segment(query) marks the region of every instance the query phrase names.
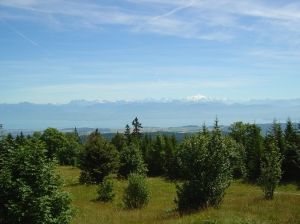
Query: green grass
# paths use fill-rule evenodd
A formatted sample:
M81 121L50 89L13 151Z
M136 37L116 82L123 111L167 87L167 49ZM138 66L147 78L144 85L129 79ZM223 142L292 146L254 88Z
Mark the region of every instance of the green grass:
M126 180L115 180L115 190L117 194L113 202L105 203L96 201L97 195L96 190L97 186L93 185L78 185L79 169L72 167L59 167L58 170L65 176L66 185L64 189L71 192L74 197L73 203L79 210L72 224L85 223L174 223L178 224L185 223L246 223L300 223L300 193L296 185L290 184L281 185L276 190L274 200L268 201L264 200L263 193L260 188L254 185L250 185L244 184L240 181L236 181L227 189L223 205L218 209L210 208L191 215L187 215L182 217L175 211L176 207L174 203L174 199L176 195L175 188L175 184L166 181L162 178L148 178L147 180L152 192L150 203L145 207L139 210L127 210L123 208L122 198L123 190L127 184Z

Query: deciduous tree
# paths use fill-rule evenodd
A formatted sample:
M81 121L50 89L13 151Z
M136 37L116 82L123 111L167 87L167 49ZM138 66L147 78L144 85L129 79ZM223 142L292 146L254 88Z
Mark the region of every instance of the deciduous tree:
M138 174L146 176L146 172L149 170L146 167L146 165L143 160L142 154L138 147L135 145L131 144L131 145L125 147L120 153L120 162L119 175L120 175L126 178L131 173L138 173Z

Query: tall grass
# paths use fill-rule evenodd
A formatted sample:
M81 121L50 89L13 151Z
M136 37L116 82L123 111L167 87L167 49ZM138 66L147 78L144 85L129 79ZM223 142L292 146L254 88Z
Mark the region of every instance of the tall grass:
M263 193L259 186L243 184L241 181L236 181L227 189L223 204L220 209L214 209L212 208L187 216L180 217L176 210L174 199L176 196L174 183L167 182L162 178L148 178L147 180L152 192L150 202L146 207L139 210L125 210L122 201L123 189L128 184L126 180L115 180L115 190L117 194L113 202L105 203L97 201L97 186L93 185L78 185L79 169L72 167L59 167L58 170L65 176L66 184L65 189L71 192L74 196L73 204L80 210L72 222L73 224L86 223L175 223L179 224L184 223L278 223L300 223L300 193L296 185L290 184L279 186L276 190L273 200L264 200Z

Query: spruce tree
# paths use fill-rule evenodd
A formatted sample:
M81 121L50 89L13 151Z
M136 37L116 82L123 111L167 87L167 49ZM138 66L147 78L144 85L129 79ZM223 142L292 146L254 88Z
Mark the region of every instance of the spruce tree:
M97 183L102 182L103 178L111 173L115 172L119 167L119 154L115 147L98 132L97 128L95 132L91 133L87 141L83 146L83 147L78 154L78 166L82 171L80 177L80 183Z
M245 151L245 155L246 157L245 162L247 175L246 180L252 182L256 182L258 177L260 176L260 168L261 158L263 154L264 150L264 139L262 135L260 134L261 128L254 124L252 124L247 126L247 135Z
M141 123L139 122L137 116L132 122L133 127L133 131L132 134L135 138L140 139L141 139L142 135L142 133L140 131L141 128L143 128Z
M290 118L288 118L284 132L284 137L286 144L286 149L284 153L284 157L282 165L283 175L282 179L285 181L300 181L300 136L297 132L297 128L296 126L292 124Z

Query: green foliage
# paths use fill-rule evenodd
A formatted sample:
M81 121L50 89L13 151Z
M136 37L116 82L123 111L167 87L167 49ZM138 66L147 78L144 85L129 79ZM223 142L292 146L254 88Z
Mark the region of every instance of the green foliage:
M148 164L148 156L150 149L152 146L153 142L152 135L151 135L147 133L145 135L144 133L142 140L141 139L140 149L142 153L144 162L147 164Z
M246 160L245 162L247 175L246 180L252 182L256 182L258 177L260 176L260 166L261 160L264 150L264 137L260 134L261 128L254 124L248 124L247 127L247 136L245 148L246 152Z
M263 144L264 140L263 136L260 134L261 128L254 124L245 124L241 122L235 122L228 128L230 131L229 136L237 142L241 146L237 146L240 148L238 153L233 151L231 154L231 162L239 164L239 169L233 164L234 173L234 177L242 177L246 180L252 182L256 181L260 174L260 163L264 148Z
M142 154L138 147L132 144L130 145L125 147L120 153L120 162L119 175L120 175L126 178L131 173L137 173L146 176L146 172L148 171L142 157Z
M127 124L126 123L124 134L126 137L130 135L131 131L130 133L130 126Z
M148 151L147 160L149 171L149 175L153 176L157 176L165 174L164 173L164 168L165 148L165 140L163 136L159 132Z
M15 139L15 143L20 146L26 145L26 140L27 140L23 134L22 130L20 133L20 135L17 135Z
M77 155L81 149L82 147L82 146L79 142L79 138L76 133L77 132L66 132L65 135L67 141L64 148L63 148L57 152L57 157L59 161L60 165L69 165L76 166L77 164Z
M236 179L241 179L239 178L245 179L247 174L245 161L246 157L245 147L240 143L238 143L230 137L225 137L226 145L229 151L229 157L231 166L233 173L233 178Z
M145 159L149 170L148 174L152 176L157 176L164 175L168 179L177 179L178 173L178 168L177 164L176 155L178 148L178 144L176 139L174 135L168 136L164 134L158 133L154 140L149 139L147 134L142 141L142 147L145 154ZM148 147L145 146L146 143L148 143Z
M57 157L60 152L61 151L65 150L65 148L67 144L67 140L63 133L54 128L47 128L43 133L40 139L41 140L46 144L47 154L48 157L51 158Z
M288 118L284 132L284 137L286 145L286 149L284 153L284 157L282 166L283 174L282 180L286 181L296 181L300 182L300 135L297 131L297 126L293 125L290 119L291 118Z
M14 147L10 146L4 142L1 143L0 150L0 202L0 223L69 223L75 214L74 208L70 208L71 197L69 193L61 190L62 182L60 177L54 172L55 164L51 159L47 158L44 146L41 142L33 141L21 147Z
M38 131L33 134L33 138L42 140L45 143L47 151L47 156L50 158L54 158L54 157L58 159L60 165L76 165L77 154L81 147L81 146L79 142L79 137L76 128L75 128L74 132L68 132L64 134L56 129L54 128L48 128L43 132L42 136Z
M112 200L115 196L116 195L114 191L113 192L114 186L114 184L112 179L108 176L105 176L103 180L98 186L97 191L98 196L98 200L105 202L108 202Z
M119 153L115 148L109 141L104 139L97 129L95 132L91 133L87 141L83 146L83 147L78 154L78 166L82 171L80 178L80 183L87 183L94 182L98 183L102 182L103 178L111 173L115 171L119 168Z
M113 136L113 139L112 137L111 142L116 148L119 152L126 146L126 138L123 136L125 135L123 135L118 132Z
M235 122L228 127L228 128L231 132L229 134L236 142L241 144L245 146L246 145L247 135L247 130L248 124L244 124L243 122Z
M275 141L274 142L279 149L281 154L281 155L285 155L284 154L286 150L286 143L282 129L281 125L275 118L272 124L269 128L269 129L265 138L265 142L271 141Z
M2 140L3 134L4 133L3 129L3 125L1 123L0 125L0 142Z
M143 128L141 123L139 122L137 116L132 122L133 127L133 131L132 134L135 138L140 139L141 139L142 135L142 133L140 131L141 128Z
M9 132L6 136L2 137L2 144L8 145L8 146L12 147L16 146L15 141L13 137Z
M276 141L272 142L268 142L266 146L266 150L264 154L264 156L261 163L261 175L259 179L258 178L258 182L262 189L263 190L265 199L273 199L274 193L274 191L278 184L281 178L282 173L281 169L282 157L280 153L280 151L275 142Z
M128 177L128 186L125 187L123 197L123 201L125 205L125 207L131 209L135 209L140 208L148 204L150 199L150 189L147 183L146 184L146 180L145 176L135 173L131 173Z
M182 171L182 176L186 178L182 186L177 185L177 197L175 201L181 214L184 212L191 212L196 211L201 208L207 208L208 206L219 207L225 194L225 189L230 186L232 179L232 173L229 158L229 151L227 148L226 143L219 127L218 128L217 122L211 136L200 133L200 136L193 135L182 142L179 153L179 164Z
M167 179L172 180L178 179L179 173L179 169L176 156L178 149L178 144L176 139L174 135L173 135L170 137L164 135L165 140L164 155L164 162L163 164L164 174Z

